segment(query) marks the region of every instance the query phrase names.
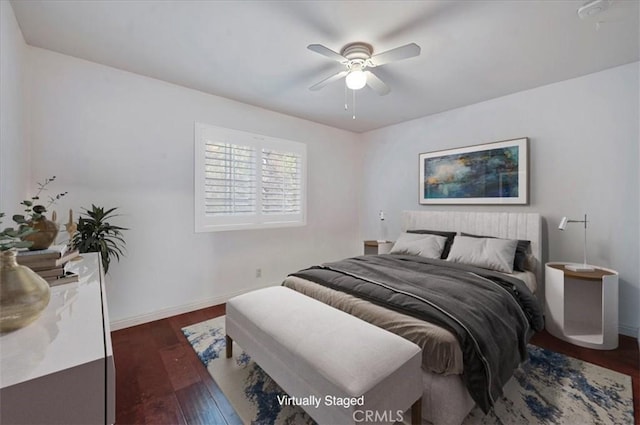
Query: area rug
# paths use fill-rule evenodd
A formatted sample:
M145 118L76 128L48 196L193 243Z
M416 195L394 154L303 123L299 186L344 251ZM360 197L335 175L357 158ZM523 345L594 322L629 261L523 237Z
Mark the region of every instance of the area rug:
M504 397L498 401L491 412L485 415L476 407L465 420L463 425L517 424L633 424L632 377L529 344L529 360L519 368L504 388ZM233 358L225 359L225 341L224 316L183 328L183 332L197 354L244 423L290 425L315 423L300 407L283 405L279 401L286 395L282 389L234 343Z

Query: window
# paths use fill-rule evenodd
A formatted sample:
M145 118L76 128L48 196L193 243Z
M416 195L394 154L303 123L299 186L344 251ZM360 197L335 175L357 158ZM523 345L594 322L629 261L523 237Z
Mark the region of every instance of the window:
M195 128L195 228L196 232L299 226L306 224L306 144L196 123Z

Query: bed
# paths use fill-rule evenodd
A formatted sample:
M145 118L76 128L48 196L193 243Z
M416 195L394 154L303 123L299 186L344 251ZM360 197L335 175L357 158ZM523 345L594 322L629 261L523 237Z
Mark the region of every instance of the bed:
M489 271L466 265L408 255L364 256L314 267L292 274L285 280L284 285L408 339L422 347L423 391L423 420L436 424L460 424L476 403L484 410L488 410L517 365L526 355L526 343L534 332L542 327L542 315L534 293L540 294L541 235L540 216L535 213L521 213L404 211L402 215L402 232L426 229L506 239L531 241L527 251L527 270L516 274ZM423 282L423 272L436 281L435 286L447 286L447 299L441 298L434 303L422 298L423 292L404 294L407 281ZM486 333L484 328L497 335L513 338L504 347L495 342L476 341L476 334ZM480 311L459 301L466 298L483 299ZM460 310L451 314L441 311L439 306ZM504 296L505 288L513 288L513 292ZM493 294L485 298L484 290ZM512 298L522 305L518 308Z

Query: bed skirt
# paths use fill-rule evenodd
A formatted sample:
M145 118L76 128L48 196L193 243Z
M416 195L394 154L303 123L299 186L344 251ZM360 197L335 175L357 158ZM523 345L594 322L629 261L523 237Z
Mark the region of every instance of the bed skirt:
M461 375L445 375L429 373L423 370L423 395L422 402L423 422L431 423L435 425L460 425L465 418L472 409L475 404L461 379Z

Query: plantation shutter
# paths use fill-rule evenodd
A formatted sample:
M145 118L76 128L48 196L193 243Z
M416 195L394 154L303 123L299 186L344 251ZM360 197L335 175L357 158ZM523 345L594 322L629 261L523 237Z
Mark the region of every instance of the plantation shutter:
M261 205L263 214L300 214L302 207L302 160L301 155L289 152L280 152L270 149L262 149L262 194Z
M255 214L256 210L256 149L252 147L228 143L213 142L207 139L205 150L205 214L213 216L219 216L243 214Z
M195 127L194 187L195 231L199 232L301 226L306 224L306 145L302 143L197 123Z

